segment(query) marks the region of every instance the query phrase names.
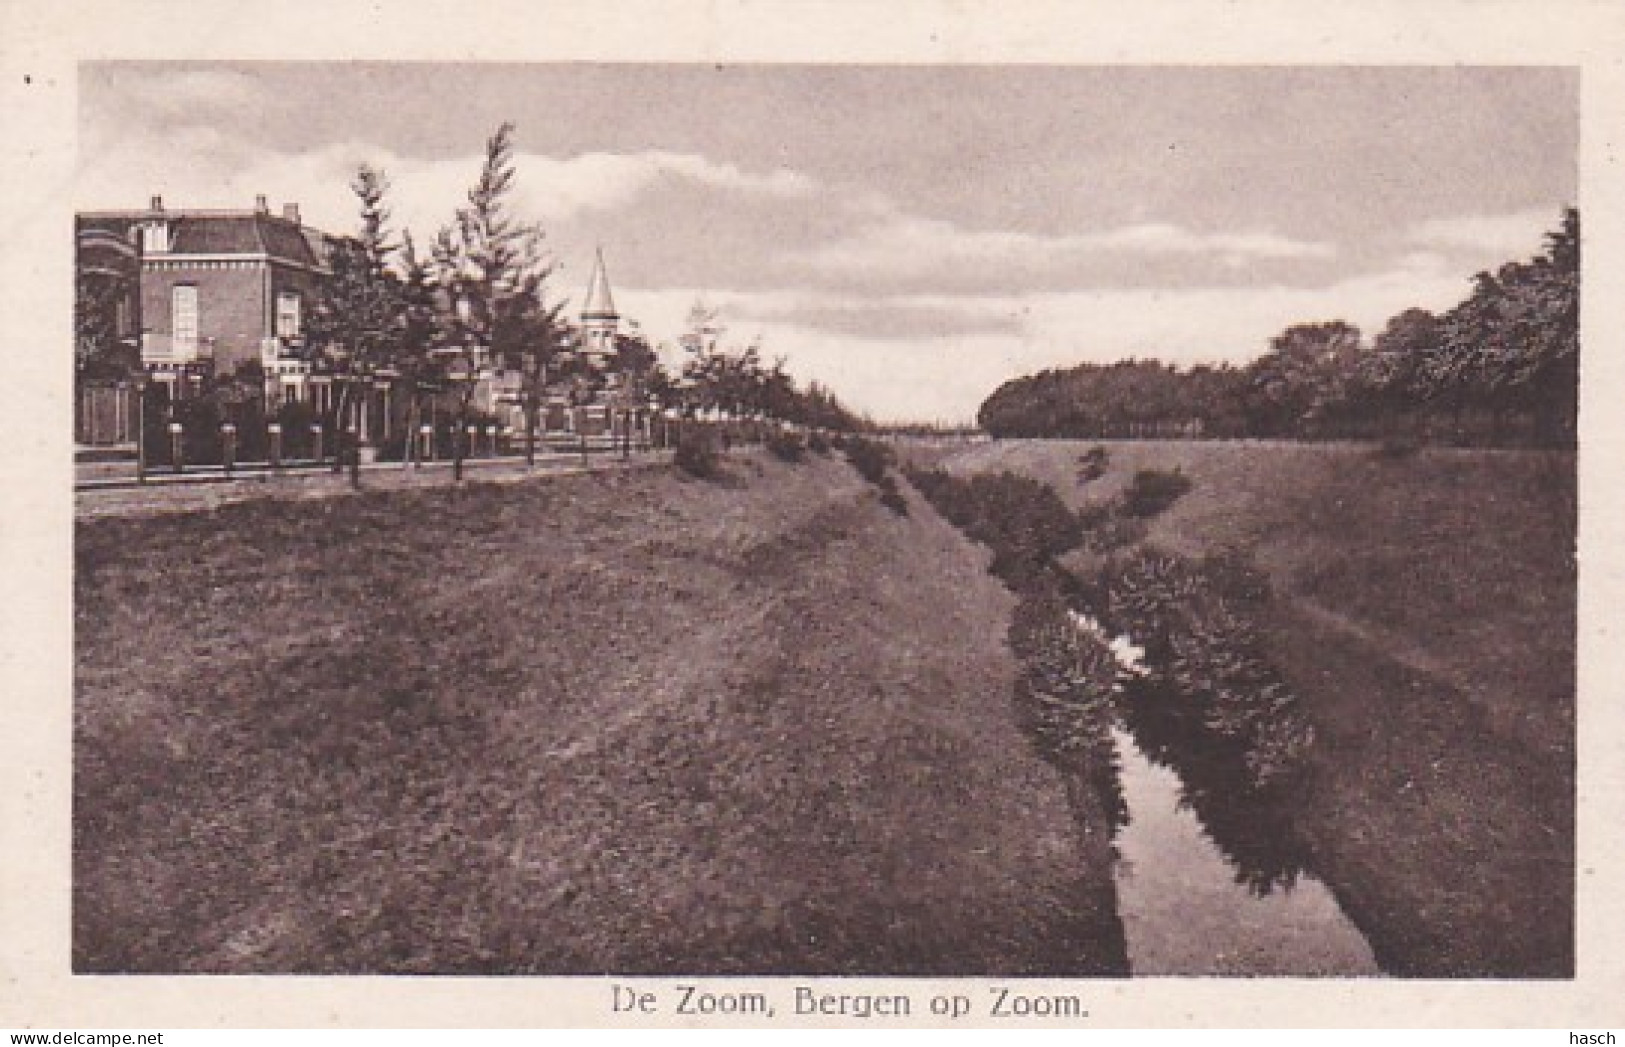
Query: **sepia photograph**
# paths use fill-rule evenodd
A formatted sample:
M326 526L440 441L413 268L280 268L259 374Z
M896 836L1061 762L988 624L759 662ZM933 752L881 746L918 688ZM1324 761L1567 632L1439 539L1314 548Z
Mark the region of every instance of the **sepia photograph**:
M13 552L55 574L19 573L3 630L35 724L5 801L21 945L0 966L98 1014L214 1014L209 1025L528 1024L1045 1026L1476 1021L1560 1023L1607 1010L1617 817L1606 659L1614 468L1596 296L1618 296L1618 201L1596 164L1614 162L1596 60L1559 47L1350 45L1348 58L1261 44L1206 62L1179 48L1118 50L950 38L950 18L914 49L860 46L861 4L840 11L841 46L752 48L701 18L668 48L589 43L655 28L567 4L557 46L408 46L405 34L351 50L354 26L302 45L187 21L176 42L82 48L52 66L7 54L7 90L53 92L58 175L13 242L48 241L59 274L7 311L47 325L13 336L58 383L7 445L60 459L6 523Z
M106 62L81 66L76 253L74 969L84 972L1572 976L1574 960L1575 429L1578 355L1577 77L1551 68L1141 68Z

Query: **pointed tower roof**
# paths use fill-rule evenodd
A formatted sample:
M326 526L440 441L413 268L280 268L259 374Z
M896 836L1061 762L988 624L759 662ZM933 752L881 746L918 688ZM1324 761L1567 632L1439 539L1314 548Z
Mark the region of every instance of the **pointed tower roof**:
M619 315L615 308L608 281L601 248L598 248L595 265L581 314L582 320L616 320Z

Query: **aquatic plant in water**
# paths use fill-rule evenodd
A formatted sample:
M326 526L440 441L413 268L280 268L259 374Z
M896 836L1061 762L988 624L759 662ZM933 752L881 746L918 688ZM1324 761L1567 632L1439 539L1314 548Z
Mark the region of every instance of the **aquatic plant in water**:
M1315 736L1293 694L1263 654L1261 640L1249 616L1240 612L1205 568L1175 555L1144 548L1121 561L1105 586L1108 617L1145 649L1146 674L1157 676L1175 699L1174 709L1215 746L1232 753L1249 774L1253 786L1264 789L1292 776L1302 765Z
M1104 636L1080 630L1063 598L1055 590L1042 589L1028 592L1017 605L1010 629L1010 644L1021 663L1012 696L1017 723L1044 758L1087 781L1102 800L1113 827L1126 823L1127 811L1121 788L1117 752L1110 732L1116 720L1115 697L1120 666Z

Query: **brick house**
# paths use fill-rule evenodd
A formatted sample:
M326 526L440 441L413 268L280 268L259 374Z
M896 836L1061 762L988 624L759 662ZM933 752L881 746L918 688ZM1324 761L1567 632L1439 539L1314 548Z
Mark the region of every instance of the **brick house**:
M170 210L155 196L146 210L89 212L77 216L79 243L120 241L134 249L139 262L140 358L151 379L166 384L175 398L188 397L205 375L228 377L250 362L264 368L267 401L311 400L319 409L325 402L325 383L312 373L305 353L304 318L327 271L328 235L302 223L296 203L285 205L281 214L272 214L263 195L252 210Z

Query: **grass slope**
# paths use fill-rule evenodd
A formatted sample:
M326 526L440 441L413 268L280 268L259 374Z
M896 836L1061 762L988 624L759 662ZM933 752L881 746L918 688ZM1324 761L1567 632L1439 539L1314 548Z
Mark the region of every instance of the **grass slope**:
M1089 862L1062 781L1034 756L1009 715L1012 664L1003 640L1011 598L985 571L983 555L924 508L899 519L845 465L823 459L803 465L735 463L730 484L705 484L663 471L445 490L378 492L314 503L261 501L185 515L83 523L77 548L73 963L82 971L1084 973L1122 970L1124 953L1104 862Z
M1275 593L1268 652L1306 704L1321 739L1297 819L1316 856L1316 870L1333 888L1388 970L1406 974L1563 976L1573 972L1575 509L1574 456L1562 453L1427 449L1410 458L1386 458L1354 445L1148 442L1108 443L1112 464L1106 476L1080 487L1076 461L1092 442L1004 441L958 451L948 463L957 470L1010 468L1043 479L1076 505L1113 496L1139 468L1180 469L1196 482L1193 490L1153 523L1147 541L1191 555L1238 547L1266 569Z

